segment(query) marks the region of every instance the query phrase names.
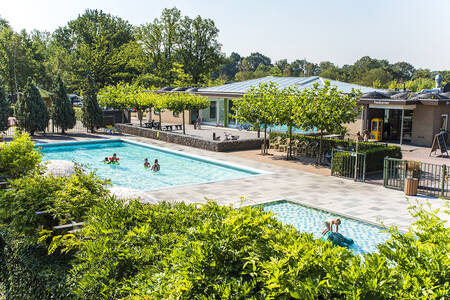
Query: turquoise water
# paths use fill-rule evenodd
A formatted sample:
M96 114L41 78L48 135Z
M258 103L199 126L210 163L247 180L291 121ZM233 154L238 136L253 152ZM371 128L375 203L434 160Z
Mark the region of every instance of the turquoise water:
M214 163L191 157L168 152L154 148L119 141L117 142L103 142L86 144L68 143L62 146L50 146L40 145L45 158L49 160L65 160L72 161L87 165L90 170L96 170L97 175L106 179L111 179L113 185L141 190L154 190L184 185L205 183L246 177L257 173L255 172ZM158 172L154 172L143 167L145 157L151 164L157 158L162 169ZM105 164L101 161L106 157L111 157L115 152L120 159L120 165Z
M349 248L356 254L369 253L377 251L376 245L383 243L390 238L390 234L382 231L380 227L359 221L332 214L327 212L311 208L298 204L286 201L276 202L263 205L263 210L275 213L276 218L284 224L290 224L301 232L312 233L315 238L321 238L323 229L325 228L325 221L329 218L333 219L338 218L342 219L339 228L339 232L346 237L353 239L355 243Z
M276 132L287 133L288 131L288 126L284 125L271 125L273 126L269 126L268 129L269 130ZM304 130L300 128L292 128L292 133L297 134L302 134L315 132L317 130Z

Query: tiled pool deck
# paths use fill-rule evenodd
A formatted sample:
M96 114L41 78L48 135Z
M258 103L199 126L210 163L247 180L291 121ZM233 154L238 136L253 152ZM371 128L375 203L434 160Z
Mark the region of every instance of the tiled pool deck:
M382 186L360 183L338 178L313 174L294 169L247 159L228 153L219 153L138 137L122 136L122 138L184 152L231 163L272 172L270 174L233 180L186 186L148 192L150 196L159 201L184 201L188 203L204 202L206 198L215 199L219 204L237 206L254 204L279 200L287 200L377 224L381 221L387 226L396 225L401 230L405 230L414 221L407 211L409 205L403 192L386 188ZM432 203L432 207L444 209L445 201L440 199L420 196L408 198L424 203L428 200ZM243 202L242 197L248 200ZM441 214L445 218L449 218L445 215Z

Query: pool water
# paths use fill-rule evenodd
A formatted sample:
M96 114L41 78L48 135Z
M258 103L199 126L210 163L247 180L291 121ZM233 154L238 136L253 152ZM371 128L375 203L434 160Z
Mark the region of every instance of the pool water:
M315 238L321 238L325 225L325 221L330 218L341 218L341 224L339 227L339 232L346 237L353 239L354 243L349 249L356 254L370 253L377 251L376 245L383 243L390 238L390 234L382 231L382 228L377 226L352 219L347 218L320 210L311 208L298 204L286 201L280 201L262 205L265 211L276 213L275 217L282 223L291 225L299 231L313 234Z
M46 160L65 160L72 161L86 165L91 170L96 170L96 174L102 178L111 179L114 185L139 190L154 190L184 185L205 183L232 179L236 179L258 174L256 171L243 169L236 167L218 163L191 156L175 153L158 148L136 144L119 140L114 142L78 143L66 143L60 146L55 144L49 145L39 145ZM160 172L154 172L143 166L146 157L152 165L156 158L161 166ZM101 161L106 157L111 157L115 152L121 165L105 164Z

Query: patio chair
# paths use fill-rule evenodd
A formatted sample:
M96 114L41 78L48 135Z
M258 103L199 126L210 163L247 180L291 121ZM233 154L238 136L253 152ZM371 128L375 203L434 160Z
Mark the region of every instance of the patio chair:
M300 148L300 141L297 139L296 139L292 142L291 149L291 155L296 156L299 154ZM289 149L289 146L288 147Z
M278 151L282 152L286 152L289 147L290 142L290 138L286 138L284 142L279 145Z
M106 132L112 135L116 134L121 133L121 130L118 128L116 128L110 125L106 125L105 132Z
M281 136L277 136L276 138L271 141L269 141L269 149L273 149L277 150L279 147L282 140Z

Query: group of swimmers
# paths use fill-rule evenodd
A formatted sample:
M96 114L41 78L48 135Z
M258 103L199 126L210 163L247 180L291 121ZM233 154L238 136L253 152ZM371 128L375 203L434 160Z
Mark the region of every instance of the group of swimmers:
M155 158L154 163L151 167L149 162L147 157L146 159L145 157L144 162L144 168L151 168L152 171L156 172L160 171L160 166L158 162L158 159L156 159Z
M154 160L154 164L152 165L149 163L148 158L145 158L144 161L144 168L149 168L153 171L156 172L160 171L160 166L157 159ZM112 157L105 157L103 161L103 163L108 164L119 164L119 159L116 154L115 152Z

